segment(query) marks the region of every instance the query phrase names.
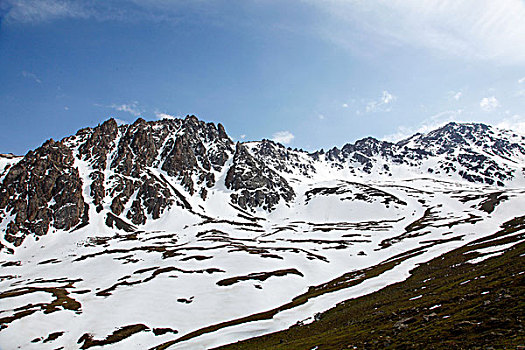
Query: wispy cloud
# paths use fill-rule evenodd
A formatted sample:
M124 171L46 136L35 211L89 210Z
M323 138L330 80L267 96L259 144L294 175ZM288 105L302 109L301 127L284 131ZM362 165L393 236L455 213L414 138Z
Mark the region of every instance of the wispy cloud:
M525 77L524 77L520 79L518 81L519 84L525 83Z
M91 14L86 5L88 2L83 3L79 1L53 0L5 0L4 7L6 12L5 19L8 22L15 22L28 23L43 22L65 18L88 18Z
M459 92L452 92L452 97L454 100L458 101L462 98L463 94L460 90Z
M525 25L525 1L521 0L386 0L307 0L312 5L329 14L330 19L322 22L321 33L333 42L357 50L365 44L375 43L377 49L404 45L419 48L429 49L447 56L451 55L464 59L488 59L506 63L525 62Z
M525 135L525 117L516 114L511 117L507 118L503 120L497 124L497 127L504 129L511 130L516 132L522 135Z
M367 113L376 112L389 112L391 109L390 104L394 102L397 98L386 90L385 91L384 90L380 99L371 101L367 103L366 107L366 111Z
M409 127L405 126L400 126L395 133L383 136L383 140L395 142L405 139L417 133L427 133L448 123L453 121L460 122L463 115L464 109L458 109L456 110L449 110L441 112L431 116L423 121L417 126L413 126Z
M142 115L143 111L139 106L139 105L137 101L133 101L133 102L126 104L113 104L107 107L111 108L115 110L128 113L136 117Z
M25 71L25 70L21 73L24 78L27 78L32 80L39 84L43 83L42 82L38 77L37 75L31 72Z
M290 144L293 140L296 137L289 131L281 131L274 133L272 136L272 140L279 143L286 144Z
M200 2L193 3L184 1L150 0L106 0L102 1L92 0L2 0L0 4L0 18L7 23L14 23L35 24L64 19L88 19L100 21L115 21L133 22L138 21L171 22L176 23L181 19L180 10L186 6L197 8L203 6ZM193 12L201 14L198 10Z
M480 105L481 109L487 112L490 112L501 106L498 100L495 96L489 96L491 97L487 97L483 98L480 102Z

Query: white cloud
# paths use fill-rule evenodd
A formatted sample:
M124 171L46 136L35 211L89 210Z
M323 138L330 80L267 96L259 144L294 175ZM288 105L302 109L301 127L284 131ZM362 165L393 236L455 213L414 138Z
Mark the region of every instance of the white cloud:
M524 77L520 79L518 81L519 84L525 83L525 77Z
M157 118L161 120L164 119L171 119L169 120L180 118L179 116L176 116L165 113L160 112L156 112L155 114Z
M25 71L25 70L21 73L24 78L32 79L33 80L39 84L43 83L42 82L38 77L37 75L31 72Z
M346 103L345 103L343 104L342 105L343 108L347 108L350 106Z
M491 97L486 97L481 100L480 102L480 106L484 111L488 112L492 111L497 108L501 106L498 100L493 96L489 96Z
M109 107L115 109L115 110L125 112L130 114L136 117L141 115L143 112L138 105L138 101L134 101L128 104L123 104L117 105L119 104L113 104L107 107Z
M387 91L383 91L383 95L381 101L381 102L385 104L389 104L391 102L395 100L395 96L394 96Z
M462 96L462 92L458 92L454 94L453 97L454 100L459 101Z
M322 11L328 12L330 18L322 22L320 33L333 42L355 50L362 50L363 45L367 45L365 52L374 44L376 49L406 45L418 48L425 48L446 55L450 55L466 59L489 59L504 63L525 62L525 20L525 1L520 0L367 0L305 0Z
M272 140L279 143L284 144L288 144L292 142L295 137L290 131L281 131L274 133L272 136Z
M391 109L389 105L396 100L396 97L387 91L385 90L382 94L381 98L377 100L371 101L366 105L366 111L367 113L376 112L389 112Z
M498 123L496 126L503 129L511 130L515 132L525 136L525 117L523 117L519 115L513 115L512 117L508 118L505 119Z
M241 134L240 137L240 139L244 140L245 138L246 140L246 135L245 134Z
M68 111L69 109L69 107L68 106L64 106L64 110Z
M319 120L324 120L325 118L326 117L322 114L319 114L318 117Z

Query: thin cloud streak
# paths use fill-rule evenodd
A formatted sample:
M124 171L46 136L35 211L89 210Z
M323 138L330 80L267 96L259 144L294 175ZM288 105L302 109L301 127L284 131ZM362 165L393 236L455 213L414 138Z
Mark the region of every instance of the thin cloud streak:
M396 100L396 96L392 95L392 94L385 90L382 94L381 98L377 100L369 102L366 106L366 111L367 113L378 112L388 112L392 109L390 108L392 107L388 106Z
M335 43L359 51L363 43L372 42L379 48L386 47L409 46L428 49L443 55L467 59L496 60L500 62L513 64L525 62L525 25L525 2L521 0L466 0L460 1L452 0L306 0L313 6L328 13L331 19L323 23L322 34Z
M125 112L137 117L142 115L144 111L140 108L137 101L133 101L133 102L126 104L114 104L107 106L101 106L111 108L117 111ZM101 105L96 105L99 106Z
M464 110L462 109L458 109L456 110L449 110L438 113L430 117L423 121L420 125L416 127L412 127L400 126L395 133L389 135L385 135L382 139L386 141L397 142L407 138L417 133L426 133L435 129L443 126L450 122L458 122L467 121L461 118L463 114Z
M6 0L0 7L0 14L4 13L0 18L7 23L38 24L57 20L70 19L87 19L99 21L110 21L133 22L140 21L163 22L171 22L176 23L179 21L177 11L180 7L180 2L162 2L163 6L159 6L159 2L153 1L121 1L109 0L105 1L83 0Z
M3 6L7 9L7 13L5 16L6 22L33 23L44 22L66 18L86 18L90 17L90 13L86 7L79 2L74 1L54 0L7 0Z
M22 73L21 73L24 78L27 78L32 80L39 84L43 83L42 82L41 79L39 79L37 75L33 73L26 71L22 71Z

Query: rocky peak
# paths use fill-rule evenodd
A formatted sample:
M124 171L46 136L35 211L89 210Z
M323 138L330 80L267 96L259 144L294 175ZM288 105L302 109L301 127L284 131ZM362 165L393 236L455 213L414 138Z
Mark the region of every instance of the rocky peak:
M84 129L78 132L77 135L85 135L87 139L79 148L79 154L82 159L89 161L95 169L102 170L106 168L107 164L107 157L108 153L111 148L111 144L117 136L118 132L118 127L116 121L112 118L93 129Z
M365 177L371 174L390 177L397 170L403 174L410 172L419 176L452 176L476 183L501 186L524 174L525 138L481 124L467 124L451 123L427 134L418 134L394 144L368 137L325 152L320 151L309 154L301 150L292 149L270 140L234 144L221 124L206 123L191 115L182 118L149 121L139 118L133 124L118 126L113 118L95 127L79 130L75 135L58 142L50 140L21 158L0 157L0 219L5 244L20 245L27 234L44 235L51 229L68 230L88 221L89 207L95 209L95 215L103 215L111 222L128 220L137 226L159 218L174 205L193 212L196 207L205 209L210 190L223 178L232 203L249 210L259 208L270 211L280 203L291 205L296 195L292 186L308 178L314 180L324 176L342 176L349 173Z
M255 157L281 174L300 175L311 177L315 170L312 157L305 152L297 149L293 150L271 140L264 139L259 142L252 142L245 144L252 152Z
M239 205L242 209L261 207L266 210L270 210L277 205L282 198L284 201L289 202L294 198L295 194L293 190L284 178L275 171L271 169L259 159L251 155L247 147L241 143L237 143L232 165L228 171L225 182L227 188L236 191L231 196L232 202Z
M184 119L162 120L149 122L139 117L133 124L118 126L113 118L95 127L81 129L75 135L58 142L50 140L34 151L30 151L24 158L6 171L0 186L0 221L6 220L5 240L18 246L27 234L43 235L51 228L69 230L86 218L89 205L93 205L99 214L105 210L116 216L123 216L136 224L144 224L149 214L154 219L159 218L166 209L173 205L188 207L181 194L159 172L164 172L175 183L179 183L192 196L196 191L204 199L209 188L216 184L216 174L220 172L233 153L233 143L227 135L223 126L201 121L194 116L188 116ZM85 199L83 193L85 185L90 195Z
M491 134L492 132L489 127L483 124L460 124L453 122L451 122L442 127L423 135L418 139L418 143L428 149L434 150L438 154L448 153L452 148L459 147L465 147L470 145L479 139L483 139Z

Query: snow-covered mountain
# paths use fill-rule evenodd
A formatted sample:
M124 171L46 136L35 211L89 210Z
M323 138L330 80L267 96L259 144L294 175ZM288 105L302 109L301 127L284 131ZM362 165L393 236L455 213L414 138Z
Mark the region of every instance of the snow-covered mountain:
M50 140L22 157L0 154L0 348L86 348L103 345L109 348L207 348L286 328L346 299L371 292L405 279L415 265L498 231L501 225L525 214L525 137L482 124L450 123L427 134L417 134L396 144L368 138L330 150L311 153L286 147L269 140L234 144L221 124L206 123L191 115L185 118L147 122L140 118L131 125L119 125L112 119L57 142ZM474 254L473 263L493 254L495 250Z

